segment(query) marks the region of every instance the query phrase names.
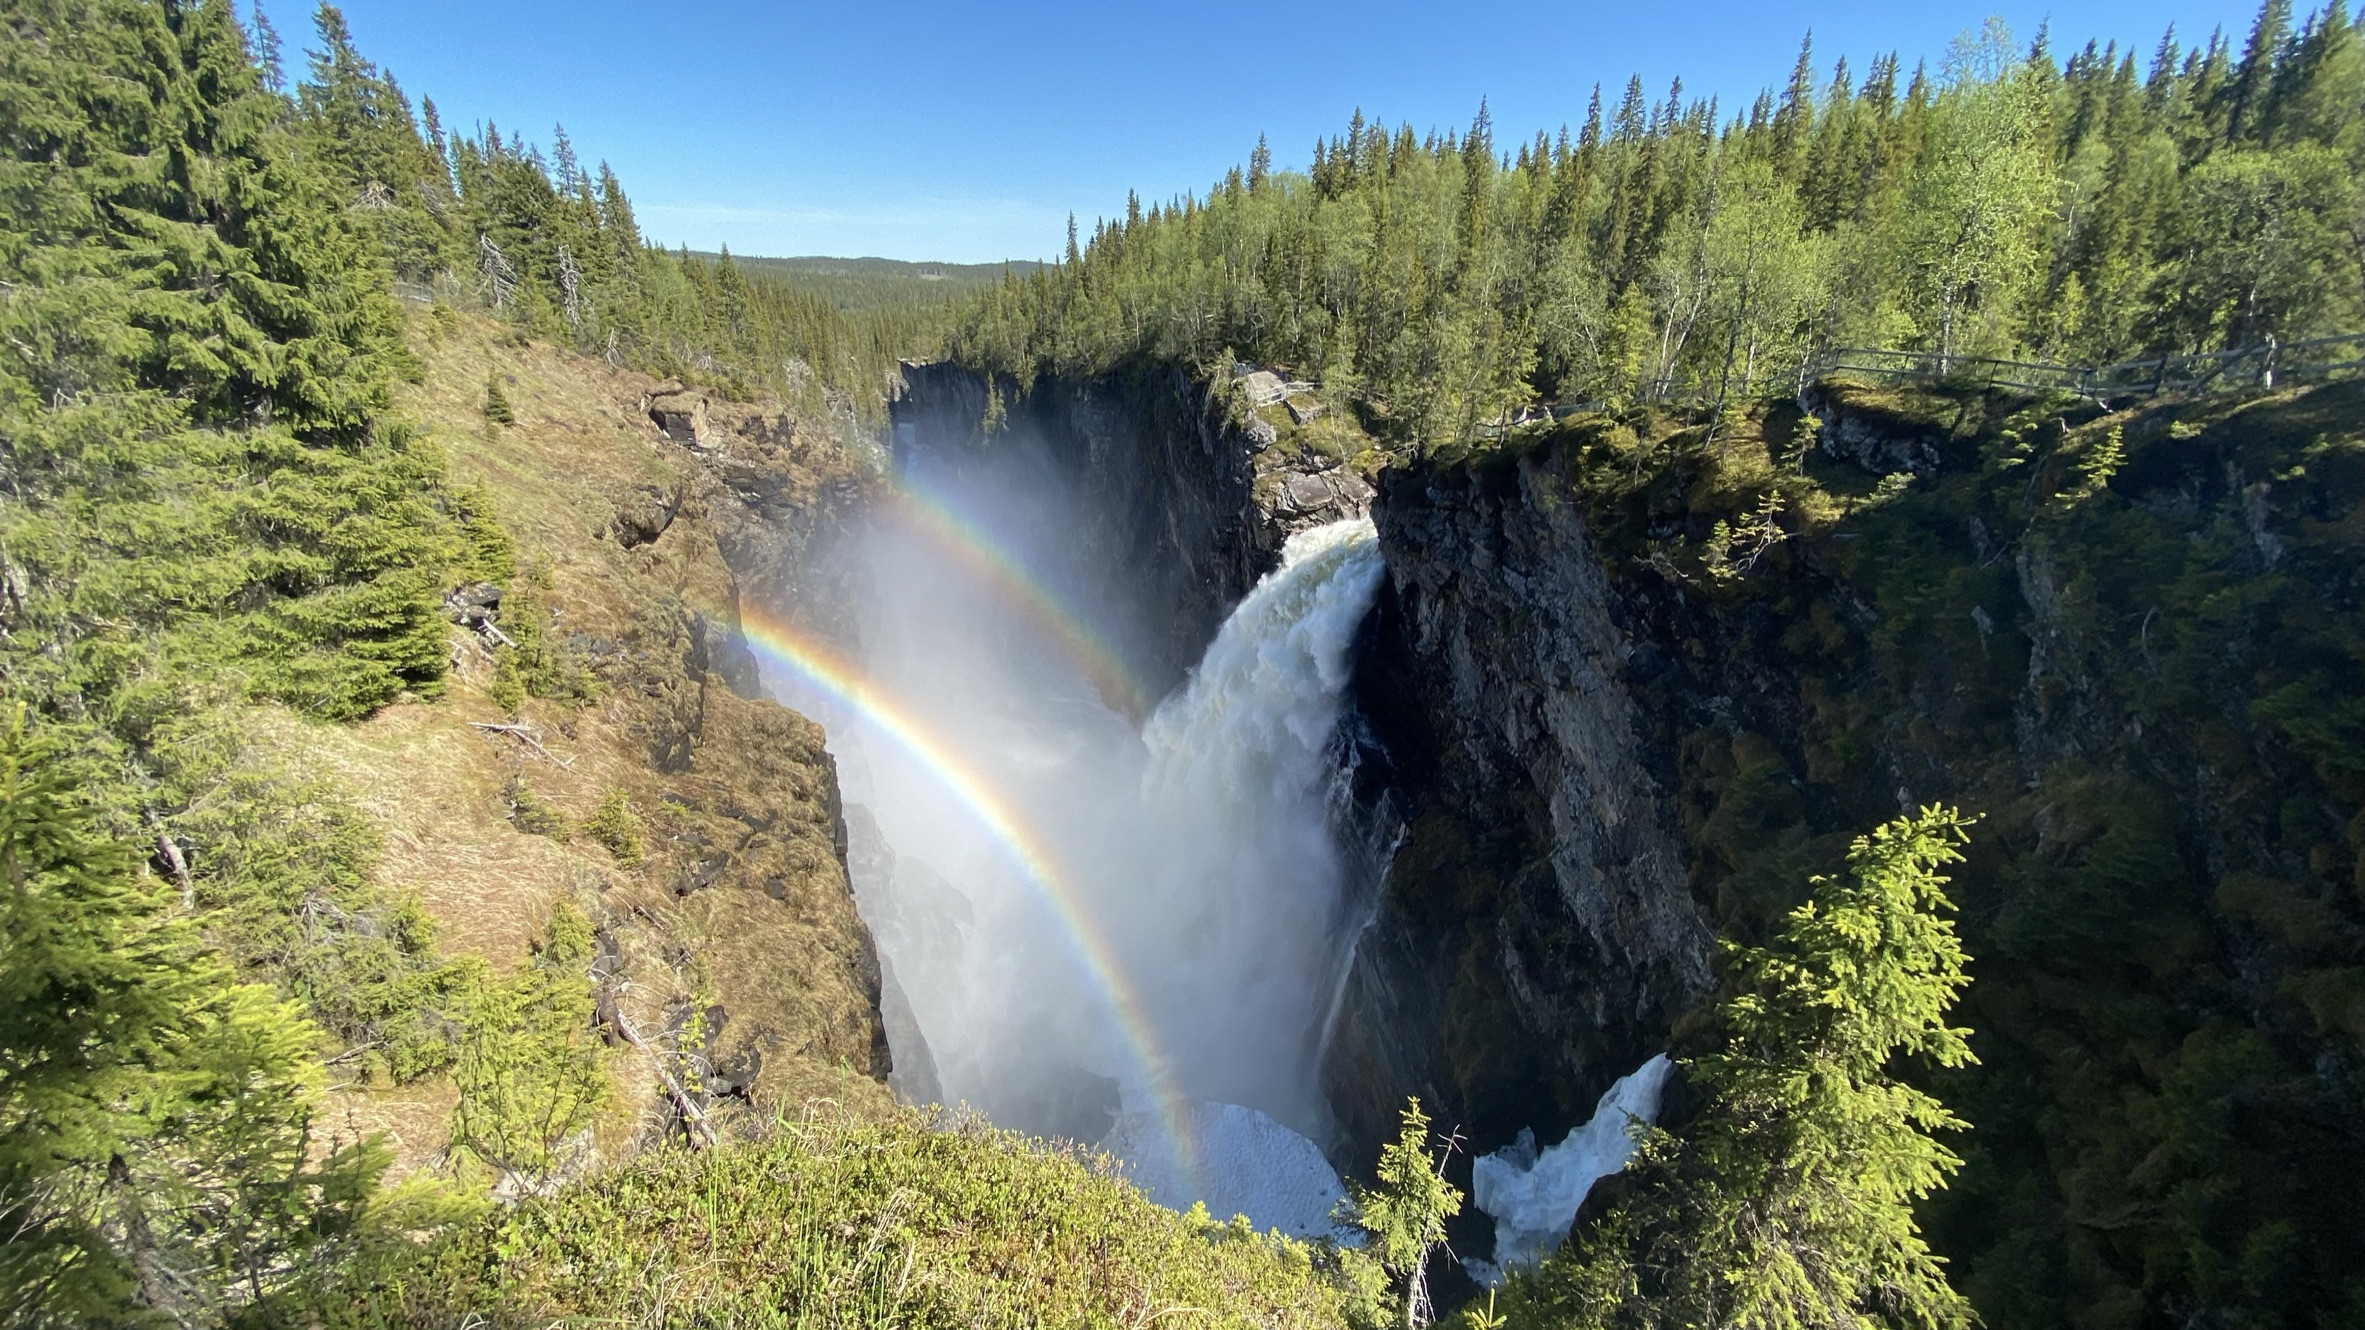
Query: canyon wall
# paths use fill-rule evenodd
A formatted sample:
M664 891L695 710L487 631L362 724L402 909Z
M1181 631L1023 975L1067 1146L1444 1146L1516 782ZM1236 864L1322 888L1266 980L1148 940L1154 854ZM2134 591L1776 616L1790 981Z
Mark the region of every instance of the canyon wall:
M1920 1207L1925 1229L1989 1324L2037 1327L2113 1311L2123 1324L2289 1317L2339 1301L2365 1243L2344 1212L2365 1180L2365 866L2365 427L2365 383L2104 406L1947 385L1885 387L1835 380L1732 421L1586 415L1385 474L1374 514L1391 570L1357 684L1373 757L1366 801L1397 797L1407 827L1331 1045L1330 1092L1369 1146L1409 1092L1487 1151L1523 1122L1548 1139L1587 1113L1598 1090L1661 1046L1689 1055L1713 1046L1709 936L1761 943L1863 832L1923 805L1948 804L1977 819L1948 889L1973 976L1957 1013L1980 1064L1951 1073L1900 1063L1972 1125L1948 1141L1967 1161L1951 1187Z
M1365 1153L1391 1133L1406 1095L1419 1095L1441 1122L1460 1125L1481 1151L1503 1143L1525 1125L1553 1135L1584 1119L1607 1084L1662 1048L1675 1019L1709 992L1709 929L1692 900L1662 753L1651 750L1629 682L1655 659L1620 626L1596 542L1545 459L1530 457L1471 466L1398 469L1383 475L1374 515L1389 573L1367 635L1354 690L1366 740L1365 799L1385 799L1404 828L1332 1029L1324 1074L1334 1108Z

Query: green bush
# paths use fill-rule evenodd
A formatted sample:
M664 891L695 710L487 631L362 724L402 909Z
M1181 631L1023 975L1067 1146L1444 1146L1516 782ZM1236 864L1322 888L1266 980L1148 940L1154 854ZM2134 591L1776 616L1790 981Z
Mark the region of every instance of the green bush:
M302 1003L334 1046L356 1054L369 1077L406 1081L450 1064L453 1056L453 1010L469 983L469 965L438 956L433 921L415 899L373 879L380 837L342 788L325 779L297 775L241 733L252 720L234 709L201 713L164 730L158 754L162 783L158 793L176 810L162 818L162 830L190 846L191 891L204 931L250 978L262 980Z
M514 975L480 983L466 1006L454 1075L460 1095L452 1121L452 1154L497 1172L535 1182L564 1172L587 1155L589 1127L611 1092L603 1051L592 1032L593 1004L588 972L592 949L591 927L579 909L563 901L552 917L534 957Z
M241 978L123 844L107 838L82 793L88 771L50 736L28 733L23 705L10 703L0 724L0 978L0 1232L0 1321L25 1327L201 1324L224 1301L277 1287L301 1259L345 1232L373 1189L386 1157L374 1144L315 1153L311 1127L318 1096L317 1034L298 1007Z
M529 834L545 836L563 843L571 837L571 826L563 812L542 799L520 775L513 775L504 783L504 796L509 808L509 820L519 830Z
M521 566L502 601L500 625L514 643L512 667L518 685L526 695L573 705L588 703L596 696L596 680L581 665L565 641L551 631L552 612L547 602L551 587L547 566L535 560Z
M486 396L481 410L488 421L496 425L514 425L515 417L513 407L496 377L488 376L486 384Z
M619 865L626 868L637 868L643 863L644 855L639 821L623 789L611 789L583 824L583 833L607 849Z

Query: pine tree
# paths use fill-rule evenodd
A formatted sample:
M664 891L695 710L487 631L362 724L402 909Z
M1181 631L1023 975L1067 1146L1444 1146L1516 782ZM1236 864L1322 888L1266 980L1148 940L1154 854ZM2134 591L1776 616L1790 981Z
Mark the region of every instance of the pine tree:
M446 657L432 579L441 560L438 463L397 431L378 429L402 355L384 276L340 201L289 140L281 99L264 90L227 5L43 0L0 37L0 77L25 113L5 164L7 231L22 240L0 252L0 278L16 293L0 312L0 329L38 353L0 363L0 434L12 439L11 504L0 512L0 534L34 595L1 649L19 686L139 728L138 714L170 705L178 669L234 669L245 689L332 715L354 715L439 681Z
M2267 127L2264 112L2272 95L2277 63L2289 34L2292 8L2289 0L2265 0L2253 25L2243 57L2224 93L2227 104L2225 137L2231 142L2245 137L2262 138Z
M1810 31L1802 40L1791 77L1771 122L1771 153L1777 172L1787 180L1797 181L1805 166L1805 150L1814 122L1812 35Z
M284 92L285 79L279 34L260 5L253 6L253 42L258 70L267 89L274 92Z

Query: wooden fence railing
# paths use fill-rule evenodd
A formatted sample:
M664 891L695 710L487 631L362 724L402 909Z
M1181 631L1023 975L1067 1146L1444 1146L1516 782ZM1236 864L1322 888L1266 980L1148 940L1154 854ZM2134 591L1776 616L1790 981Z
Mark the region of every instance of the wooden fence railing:
M2365 370L2365 332L2286 343L2268 341L2227 351L2161 357L2096 366L1858 348L1833 348L1811 358L1803 368L1801 382L1834 374L1851 374L1882 379L1953 380L2039 392L2067 392L2107 403L2113 399L2274 386L2280 382L2324 380Z

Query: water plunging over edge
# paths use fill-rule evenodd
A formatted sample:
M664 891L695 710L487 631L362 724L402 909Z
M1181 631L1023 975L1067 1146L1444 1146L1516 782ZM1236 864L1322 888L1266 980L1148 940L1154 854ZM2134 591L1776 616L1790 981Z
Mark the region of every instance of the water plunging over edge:
M1337 1134L1319 1090L1319 1053L1335 1020L1354 943L1376 903L1375 845L1339 842L1352 810L1353 747L1339 731L1356 640L1383 573L1369 521L1303 531L1221 626L1190 679L1135 733L1051 649L990 608L958 570L883 540L865 552L875 595L862 606L867 702L831 715L831 746L842 768L857 896L891 981L902 1090L927 1066L939 1098L976 1104L1005 1126L1105 1142L1133 1160L1145 1190L1177 1207L1197 1199L1299 1232L1323 1232L1339 1183L1313 1140ZM972 787L967 804L944 793L962 778ZM789 680L780 692L793 705L807 700Z

